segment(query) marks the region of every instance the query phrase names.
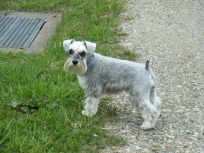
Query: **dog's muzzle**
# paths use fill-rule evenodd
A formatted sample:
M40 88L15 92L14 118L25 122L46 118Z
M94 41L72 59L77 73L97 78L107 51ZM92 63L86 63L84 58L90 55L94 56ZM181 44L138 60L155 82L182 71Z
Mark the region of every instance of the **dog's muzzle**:
M85 73L86 73L87 69L87 66L85 62L78 60L74 59L76 60L67 60L64 65L64 69L66 72L70 72L76 74L81 75Z

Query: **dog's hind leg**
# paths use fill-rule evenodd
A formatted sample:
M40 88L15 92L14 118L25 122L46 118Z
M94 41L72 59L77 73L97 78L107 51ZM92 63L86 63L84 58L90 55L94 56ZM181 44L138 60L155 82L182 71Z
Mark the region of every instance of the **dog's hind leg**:
M157 111L157 115L159 118L159 116L161 112L161 100L160 99L157 95L155 89L155 87L152 87L150 93L150 100L152 104L156 107Z
M131 103L136 103L136 107L137 105L139 112L140 110L141 115L144 120L143 124L141 126L142 129L147 130L154 128L157 120L158 118L158 113L156 107L150 102L149 97L149 93L147 92L138 92L138 91L135 93L131 92L130 95L132 100L135 100Z

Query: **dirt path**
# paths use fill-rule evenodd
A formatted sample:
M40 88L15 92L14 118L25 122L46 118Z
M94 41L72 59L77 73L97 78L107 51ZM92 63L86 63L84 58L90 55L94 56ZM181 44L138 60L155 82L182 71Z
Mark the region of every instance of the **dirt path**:
M129 36L121 37L121 44L128 47L131 51L142 54L137 62L144 62L148 59L152 60L152 67L157 77L158 83L157 91L162 101L162 112L155 129L150 131L142 131L139 127L143 120L138 116L138 112L133 109L126 93L123 93L114 97L113 105L117 107L117 111L120 121L113 123L107 123L105 128L118 135L126 139L128 143L127 146L119 147L115 147L111 146L101 151L105 153L112 152L124 153L143 152L182 152L197 153L204 152L204 111L203 107L204 95L204 86L203 82L204 78L204 19L204 0L171 0L167 1L155 0L129 0L127 6L128 11L123 14L124 18L131 20L125 20L121 27Z

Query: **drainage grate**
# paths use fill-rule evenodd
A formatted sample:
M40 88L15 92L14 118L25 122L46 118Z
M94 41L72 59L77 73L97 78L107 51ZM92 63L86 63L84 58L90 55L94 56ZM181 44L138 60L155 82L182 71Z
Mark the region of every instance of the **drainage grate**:
M17 48L24 49L29 47L41 29L46 21L46 19L37 18L19 17L0 16L0 47L4 47Z

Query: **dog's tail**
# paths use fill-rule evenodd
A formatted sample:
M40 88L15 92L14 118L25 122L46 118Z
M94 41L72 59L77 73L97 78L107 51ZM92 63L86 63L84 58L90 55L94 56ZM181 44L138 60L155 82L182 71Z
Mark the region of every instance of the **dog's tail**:
M146 62L145 69L150 72L151 76L154 81L154 82L156 86L156 77L153 72L151 67L151 63L148 59Z
M151 67L150 62L148 59L146 62L145 69L149 71L150 71Z

